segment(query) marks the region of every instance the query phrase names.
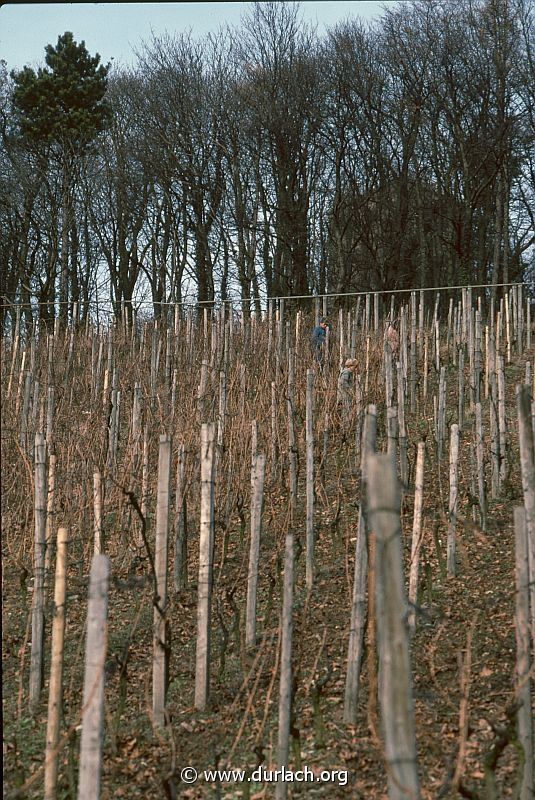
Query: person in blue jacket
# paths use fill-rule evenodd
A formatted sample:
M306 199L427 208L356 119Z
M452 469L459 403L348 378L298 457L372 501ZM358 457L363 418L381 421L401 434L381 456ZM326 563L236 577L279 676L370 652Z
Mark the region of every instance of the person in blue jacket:
M323 364L324 352L327 335L328 326L327 319L323 317L320 321L319 325L315 326L312 332L311 342L314 355L316 362L321 365Z

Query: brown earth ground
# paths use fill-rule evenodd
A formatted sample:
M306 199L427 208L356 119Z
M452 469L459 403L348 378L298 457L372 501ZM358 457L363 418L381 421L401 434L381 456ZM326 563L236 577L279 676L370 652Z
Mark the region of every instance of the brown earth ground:
M152 594L146 559L112 558L106 700L106 724L101 800L116 798L204 798L273 797L272 784L207 783L202 776L192 787L179 780L182 767L253 769L259 765L276 768L280 594L286 498L268 472L265 492L259 608L259 646L253 654L244 653L243 638L248 512L232 514L224 569L220 575L222 516L216 499L216 542L210 711L199 713L193 707L195 657L198 520L191 513L189 587L181 596L171 595L169 613L172 647L168 701L170 725L158 733L151 725ZM411 645L419 771L423 798L513 798L519 767L513 726L508 724L514 697L514 554L513 507L522 503L516 436L515 384L522 381L528 353L507 369L510 474L499 500L489 503L487 533L472 521L468 448L462 447L458 577L445 576L445 547L448 465L444 456L439 485L432 436L432 413L418 419L418 436L411 430L409 442L428 435L424 509L425 534L417 626ZM354 461L338 433L331 438L328 461L316 485L317 577L309 603L304 588L304 511L300 506L295 540L299 553L295 593L293 668L296 676L291 768L347 771L347 786L338 781L288 784L290 796L377 799L387 798L385 767L374 709L368 694L368 662L364 665L358 717L353 727L343 723L343 702L356 526L359 497ZM15 558L4 530L3 589L3 672L4 788L11 797L42 797L47 682L39 712L32 719L27 712L31 553L31 545L18 550ZM60 755L59 798L76 797L87 580L82 563L91 539L72 546L65 659L64 738ZM403 502L402 525L405 559L409 561L413 498L409 490ZM3 494L7 494L11 475L4 465ZM471 418L469 414L462 439L471 440ZM49 642L52 608L48 606L46 635ZM19 525L31 529L31 515ZM332 484L338 473L344 476L339 485ZM301 468L300 497L305 495ZM415 451L408 452L414 470Z

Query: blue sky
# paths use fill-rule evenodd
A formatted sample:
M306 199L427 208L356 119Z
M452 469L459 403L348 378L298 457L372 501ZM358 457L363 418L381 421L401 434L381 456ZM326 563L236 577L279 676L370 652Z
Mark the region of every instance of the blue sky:
M5 60L9 69L20 69L25 65L36 66L44 64L44 49L47 44L56 44L58 37L67 30L72 31L77 42L83 40L91 54L98 52L105 63L112 59L127 66L135 63L134 49L143 40L151 40L151 29L156 35L191 30L193 34L203 35L226 24L239 26L241 16L246 12L250 4L246 2L171 2L165 3L67 3L4 4L0 8L0 58ZM357 16L371 21L381 15L383 7L396 5L399 0L347 0L340 2L334 0L310 1L301 2L301 10L305 19L318 24L318 31L350 16Z

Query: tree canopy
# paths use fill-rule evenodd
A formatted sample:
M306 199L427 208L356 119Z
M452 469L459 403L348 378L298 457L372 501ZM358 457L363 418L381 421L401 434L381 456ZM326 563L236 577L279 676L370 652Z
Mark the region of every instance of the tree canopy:
M48 142L56 141L79 149L84 146L103 130L110 115L110 108L105 99L109 66L100 65L100 55L90 56L83 41L77 44L71 32L66 32L58 38L56 48L49 44L45 47L47 68L39 68L36 72L26 65L20 72L12 71L11 76L14 82L13 105L23 134L33 140Z
M222 28L216 35L166 34L140 44L134 69L104 66L67 32L46 49L46 67L13 72L0 97L4 152L0 152L0 251L7 303L37 304L45 320L76 311L83 318L104 301L118 315L144 299L158 316L165 303L240 301L245 314L258 310L268 297L400 290L462 284L498 284L533 279L535 272L535 146L534 0L411 0L388 10L371 26L354 17L319 34L301 18L299 4L265 2L254 4L237 28Z

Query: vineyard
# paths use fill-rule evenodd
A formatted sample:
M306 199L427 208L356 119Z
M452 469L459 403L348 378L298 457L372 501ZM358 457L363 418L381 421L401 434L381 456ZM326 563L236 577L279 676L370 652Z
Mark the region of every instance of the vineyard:
M2 342L2 499L4 788L9 798L332 798L533 798L533 637L535 630L535 369L530 300L517 284L495 301L478 288L354 296L343 307L270 300L263 316L235 314L229 303L218 308L166 307L161 319L24 329L18 316ZM329 319L328 337L319 357L312 351L310 334L322 314ZM349 357L357 360L349 395L339 390L339 370ZM387 322L397 320L397 342L385 338Z

